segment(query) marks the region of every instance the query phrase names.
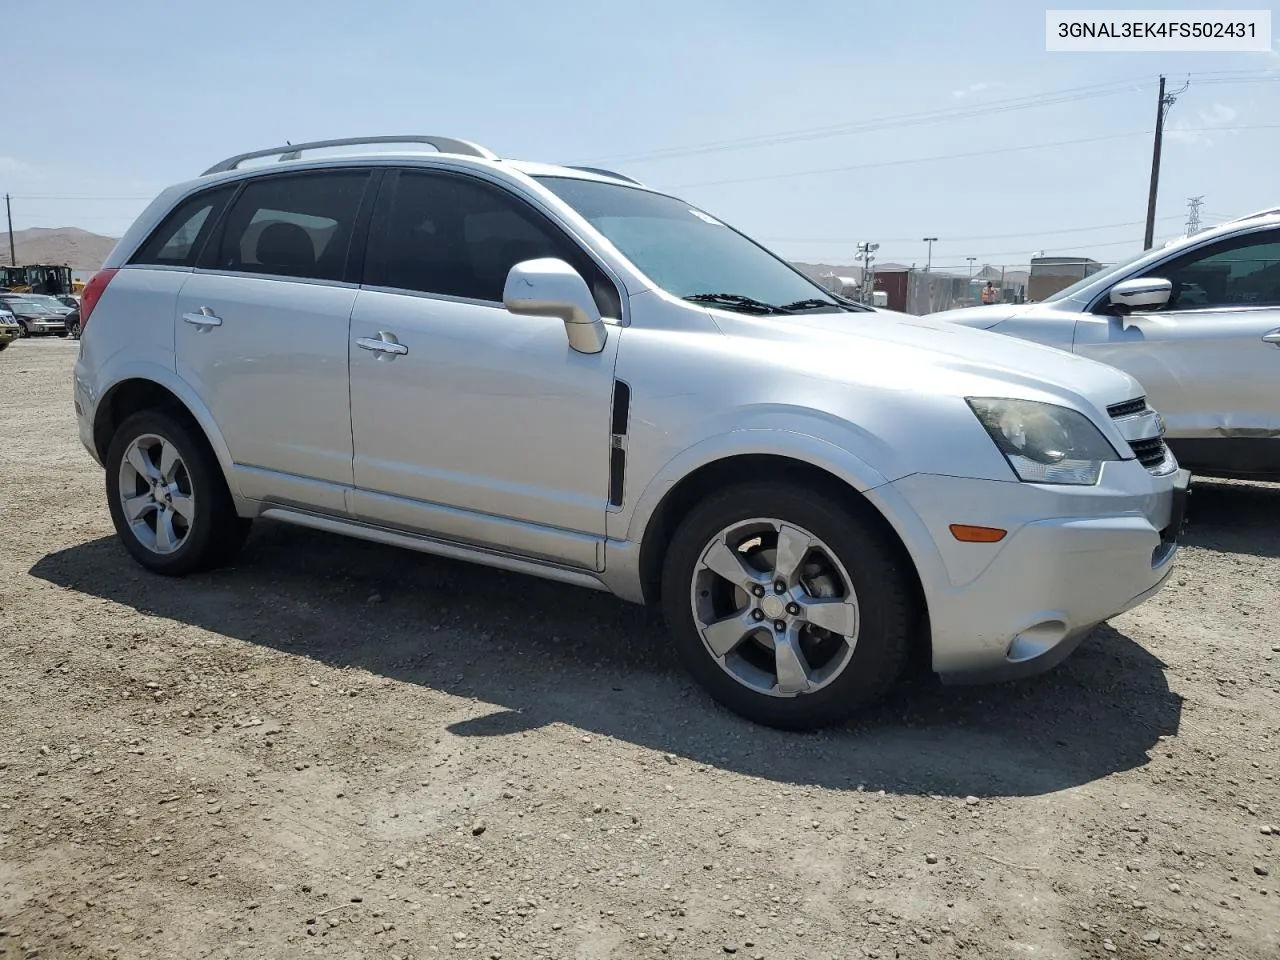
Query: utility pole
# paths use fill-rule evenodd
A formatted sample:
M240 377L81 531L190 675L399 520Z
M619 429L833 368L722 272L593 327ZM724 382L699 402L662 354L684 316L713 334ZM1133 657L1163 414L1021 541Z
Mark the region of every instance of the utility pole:
M976 261L976 257L970 256L966 258L969 263L969 279L971 280L973 276L974 269L974 265Z
M925 268L925 272L930 272L931 266L931 262L932 244L939 239L936 237L924 237L922 240L928 244L928 248L927 263Z
M863 261L860 289L860 302L870 304L874 299L875 276L870 267L875 258L873 254L879 247L879 243L867 242L859 242L857 246L858 255Z
M1153 245L1155 217L1161 159L1164 120L1169 108L1173 105L1179 95L1189 87L1189 81L1177 91L1166 95L1166 78L1161 74L1159 81L1156 124L1154 138L1147 213L1144 240L1144 249L1150 249Z
M1186 225L1186 235L1190 236L1198 232L1201 228L1201 223L1199 213L1200 206L1203 204L1204 199L1203 195L1199 196L1188 198L1188 219Z
M10 256L12 266L17 266L16 258L15 245L12 222L10 195L6 193L5 198L9 240Z

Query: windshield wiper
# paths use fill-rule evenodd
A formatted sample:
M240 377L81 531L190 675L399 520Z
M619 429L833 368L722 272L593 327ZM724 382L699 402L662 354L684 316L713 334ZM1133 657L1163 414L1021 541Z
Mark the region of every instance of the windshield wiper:
M787 313L785 309L743 295L730 293L700 293L686 296L682 298L688 301L713 304L743 311L761 314L776 314Z
M801 300L782 305L779 309L789 312L812 309L823 307L835 307L839 305L829 300L818 299L814 298Z

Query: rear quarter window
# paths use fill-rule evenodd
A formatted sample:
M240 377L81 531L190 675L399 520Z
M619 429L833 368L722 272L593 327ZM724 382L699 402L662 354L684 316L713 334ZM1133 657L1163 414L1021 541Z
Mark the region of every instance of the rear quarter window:
M193 266L204 244L234 191L234 185L202 192L184 200L161 222L130 260L131 265Z

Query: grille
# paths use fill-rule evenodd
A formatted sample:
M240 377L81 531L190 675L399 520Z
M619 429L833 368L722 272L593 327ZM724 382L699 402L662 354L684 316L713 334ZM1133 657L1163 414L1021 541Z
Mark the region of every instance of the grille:
M1143 466L1147 468L1158 466L1164 461L1166 453L1165 441L1161 438L1149 438L1151 439L1133 440L1129 442L1136 457Z
M1110 406L1107 409L1109 416L1114 419L1120 419L1136 415L1144 412L1148 409L1145 396Z

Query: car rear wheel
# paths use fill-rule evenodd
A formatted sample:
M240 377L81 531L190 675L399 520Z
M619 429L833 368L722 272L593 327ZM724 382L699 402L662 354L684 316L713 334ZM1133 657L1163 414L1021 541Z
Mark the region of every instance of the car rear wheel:
M698 681L724 706L757 723L788 729L811 729L840 722L882 697L900 677L907 662L914 617L910 579L902 552L877 523L831 498L784 483L764 482L742 485L722 491L699 504L678 528L668 551L661 584L664 613L683 662Z
M133 414L118 428L110 444L105 465L109 509L116 531L127 550L144 567L159 574L179 576L221 565L238 551L249 532L250 521L238 516L218 462L203 435L189 421L164 411L150 410Z

